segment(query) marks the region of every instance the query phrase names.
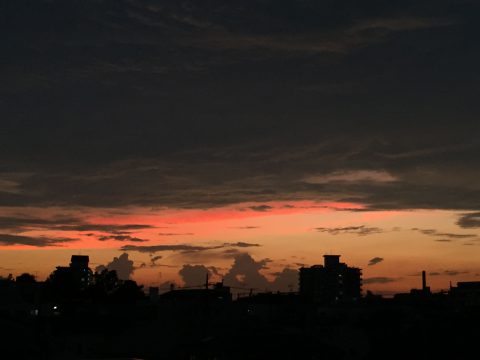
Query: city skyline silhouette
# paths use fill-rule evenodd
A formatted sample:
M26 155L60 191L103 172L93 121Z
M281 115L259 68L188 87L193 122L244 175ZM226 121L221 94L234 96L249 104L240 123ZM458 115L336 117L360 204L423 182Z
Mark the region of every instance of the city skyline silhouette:
M464 358L475 342L480 271L480 71L480 2L476 0L0 0L0 318L1 358L96 360L139 359L279 359Z

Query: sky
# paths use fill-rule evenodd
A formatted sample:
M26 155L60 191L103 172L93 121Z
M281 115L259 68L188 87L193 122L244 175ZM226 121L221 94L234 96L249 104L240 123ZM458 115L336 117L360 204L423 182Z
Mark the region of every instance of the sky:
M203 283L207 271L215 282L223 278L230 285L246 289L295 290L297 268L322 263L324 254L340 254L344 262L363 270L364 288L384 295L420 287L420 271L425 270L433 290L448 289L450 282L480 280L480 125L479 118L480 4L472 0L246 0L242 1L92 0L17 0L1 2L0 14L0 276L30 272L42 281L59 265L68 265L71 254L89 254L92 268L110 267L146 286L195 286Z

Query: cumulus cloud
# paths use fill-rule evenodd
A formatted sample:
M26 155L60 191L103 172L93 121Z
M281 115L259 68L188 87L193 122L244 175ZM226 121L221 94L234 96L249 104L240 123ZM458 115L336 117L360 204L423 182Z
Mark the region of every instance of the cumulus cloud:
M179 274L182 278L185 287L199 287L205 285L207 276L209 276L212 274L209 268L208 268L203 265L190 265L186 264L180 269Z
M95 270L98 272L104 271L102 270L107 269L110 271L114 270L117 274L118 278L124 280L128 280L133 273L135 269L134 262L129 259L129 255L127 253L123 253L118 257L114 257L114 259L106 265L101 265L97 266Z
M235 256L233 264L224 277L224 281L226 285L230 286L248 288L254 288L262 291L269 287L270 283L264 275L259 272L266 268L270 260L266 259L256 261L249 253L241 253Z
M299 271L288 267L286 267L281 271L273 274L275 278L270 286L272 290L277 291L292 291L294 292L298 290L299 278Z

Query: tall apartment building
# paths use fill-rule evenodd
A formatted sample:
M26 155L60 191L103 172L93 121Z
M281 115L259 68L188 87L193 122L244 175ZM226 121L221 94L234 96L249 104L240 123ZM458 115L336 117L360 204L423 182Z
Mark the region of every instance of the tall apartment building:
M309 267L302 267L300 270L300 278L299 285L300 295L306 299L319 303L330 304L334 303L355 301L361 297L361 288L362 284L361 275L361 269L347 266L345 263L340 263L340 255L324 255L324 265L316 265Z

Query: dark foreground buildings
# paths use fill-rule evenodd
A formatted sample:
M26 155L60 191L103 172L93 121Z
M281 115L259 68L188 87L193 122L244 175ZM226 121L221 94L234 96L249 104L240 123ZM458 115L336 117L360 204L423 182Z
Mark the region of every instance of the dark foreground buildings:
M105 359L179 360L334 359L339 360L474 359L478 349L480 314L480 282L460 282L448 292L434 293L428 288L425 275L422 279L422 288L391 298L383 298L379 295L361 297L361 270L340 262L340 256L326 255L325 264L300 269L300 294L268 292L233 299L228 284L218 283L211 287L207 280L203 287L175 289L160 295L157 288L151 288L148 298L134 281L117 279L115 271L104 270L91 278L89 274L87 257L73 257L70 266L58 268L46 282L37 282L33 276L24 274L14 279L13 275L0 281L0 359L70 360ZM67 275L61 281L52 283L57 274ZM80 284L85 282L90 284L82 290ZM73 291L64 292L65 287Z
M70 263L68 267L62 266L57 266L55 271L51 274L49 279L55 287L63 289L66 292L70 292L75 293L86 289L93 283L93 273L89 266L89 256L79 255L72 255Z
M341 302L349 302L358 300L361 296L361 269L347 266L345 263L340 263L340 255L324 255L324 265L316 265L307 268L305 267L300 268L299 288L301 297L318 303L327 304L331 304Z

